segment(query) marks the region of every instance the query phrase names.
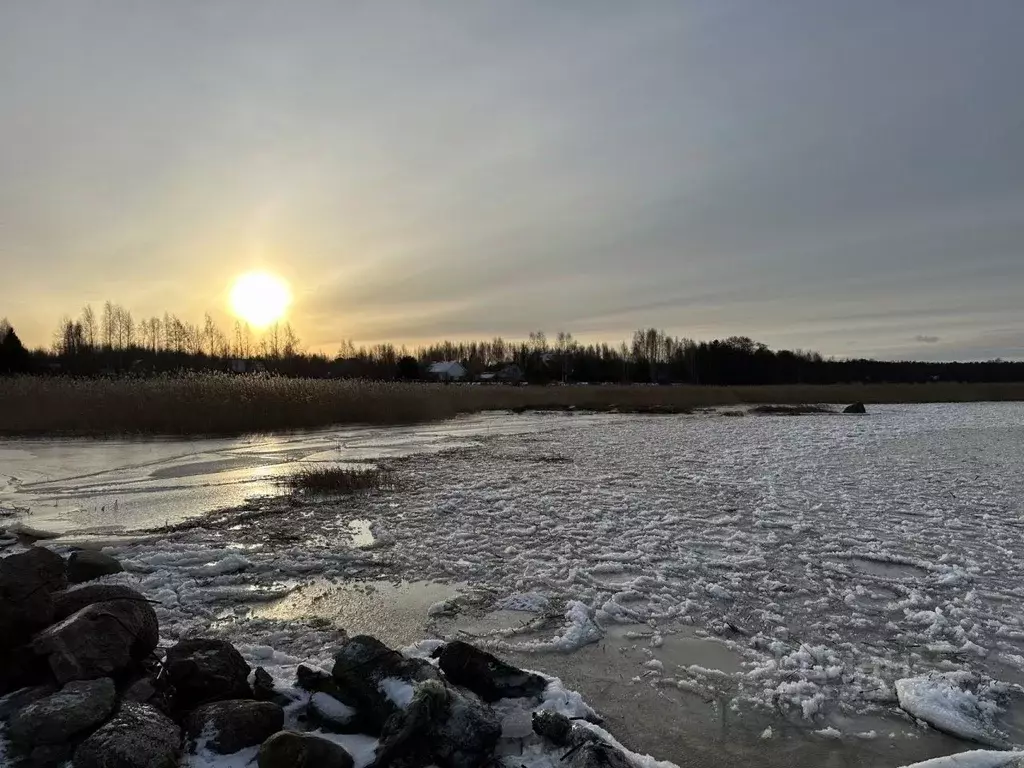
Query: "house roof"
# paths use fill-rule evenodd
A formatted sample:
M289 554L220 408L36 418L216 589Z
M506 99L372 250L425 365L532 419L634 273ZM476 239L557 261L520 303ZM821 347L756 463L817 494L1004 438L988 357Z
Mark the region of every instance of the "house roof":
M465 368L458 362L451 361L449 362L437 362L433 363L429 366L428 371L433 374L461 375L465 373Z

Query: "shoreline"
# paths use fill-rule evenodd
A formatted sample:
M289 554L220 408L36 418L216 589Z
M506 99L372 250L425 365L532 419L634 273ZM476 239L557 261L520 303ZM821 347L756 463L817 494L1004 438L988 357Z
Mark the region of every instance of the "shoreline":
M0 437L125 437L129 436L218 437L288 433L297 431L360 426L403 426L440 423L458 416L501 411L564 411L633 414L684 414L715 407L746 408L759 405L819 405L842 406L857 402L871 405L1024 401L1024 383L964 384L957 383L901 384L798 385L727 387L684 385L599 385L523 386L378 382L359 380L293 379L222 374L144 379L75 379L56 377L13 377L0 379Z

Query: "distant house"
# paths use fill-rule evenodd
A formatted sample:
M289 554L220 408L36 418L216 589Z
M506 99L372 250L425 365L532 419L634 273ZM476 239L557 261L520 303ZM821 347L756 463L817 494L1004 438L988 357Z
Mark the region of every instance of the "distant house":
M439 381L459 381L464 379L467 374L467 370L460 362L437 362L433 363L428 367L427 372L430 377Z
M523 373L520 367L516 364L512 363L493 367L485 373L481 374L479 378L481 382L490 383L504 383L513 384L521 382L523 378Z

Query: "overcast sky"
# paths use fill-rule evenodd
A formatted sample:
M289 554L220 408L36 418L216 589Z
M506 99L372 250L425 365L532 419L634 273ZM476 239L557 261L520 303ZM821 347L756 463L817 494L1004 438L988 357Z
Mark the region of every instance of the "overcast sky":
M615 342L647 324L696 339L745 334L776 347L814 348L827 354L932 359L1024 358L1024 3L1020 0L765 0L526 2L262 2L258 0L5 0L0 6L0 306L28 344L47 345L59 317L110 297L140 316L172 311L197 322L208 309L227 324L226 295L232 276L258 266L282 274L296 293L291 318L305 344L331 352L340 340L412 342L434 337L524 337L532 328Z

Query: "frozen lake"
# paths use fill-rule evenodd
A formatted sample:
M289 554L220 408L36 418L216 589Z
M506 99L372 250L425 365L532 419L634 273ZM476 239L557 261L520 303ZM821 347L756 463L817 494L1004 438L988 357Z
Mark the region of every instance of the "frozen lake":
M117 544L136 584L162 602L161 623L170 637L201 626L294 654L314 653L332 621L404 644L416 636L464 636L522 664L560 675L608 717L609 726L628 746L685 765L818 766L896 766L973 746L923 727L899 708L898 690L918 712L937 695L962 715L982 722L976 738L1000 747L1024 742L1017 702L1024 667L1024 404L874 406L868 416L495 416L407 430L355 430L259 440L119 443L4 441L0 453L5 505L30 508L30 523L72 534L138 531L275 492L274 478L300 461L385 460L393 464L400 486L393 491L329 502L270 499L195 520L190 527Z
M19 511L19 519L32 526L59 533L108 535L173 524L205 512L237 506L251 499L282 494L280 481L302 466L373 461L474 445L477 439L497 432L516 434L532 430L535 418L513 420L492 415L461 419L443 424L398 428L344 428L285 435L194 440L170 439L91 440L87 439L0 439L0 513Z

